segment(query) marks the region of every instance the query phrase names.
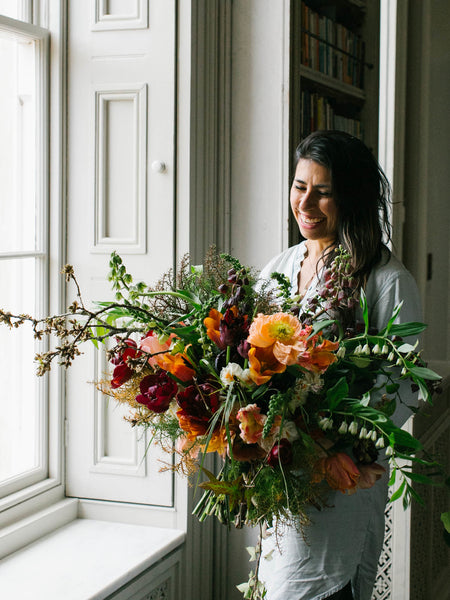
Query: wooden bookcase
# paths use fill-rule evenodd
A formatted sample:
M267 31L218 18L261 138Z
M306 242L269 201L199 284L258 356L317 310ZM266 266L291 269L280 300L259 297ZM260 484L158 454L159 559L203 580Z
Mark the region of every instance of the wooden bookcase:
M290 178L293 174L295 149L301 139L313 130L322 129L341 129L358 136L370 147L376 156L378 148L378 98L379 76L379 0L291 0L290 55L290 91L289 126ZM289 235L289 245L299 242L298 228L294 220L290 218Z

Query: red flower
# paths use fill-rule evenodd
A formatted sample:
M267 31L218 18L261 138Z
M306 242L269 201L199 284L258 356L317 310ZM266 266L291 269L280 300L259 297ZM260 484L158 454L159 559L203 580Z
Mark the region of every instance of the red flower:
M271 450L267 459L268 464L272 467L275 467L281 465L287 465L291 464L293 459L292 446L290 442L286 438L282 438L279 442L275 443Z
M219 393L210 383L205 383L196 386L192 385L188 386L177 394L177 399L180 409L177 413L180 426L187 434L188 440L195 440L197 436L206 434L208 430L211 417L216 412L219 407Z
M131 339L127 339L122 342L127 346L111 358L110 362L115 365L110 386L114 389L118 388L131 378L134 372L129 366L127 362L129 358L135 358L140 355L136 343Z
M154 412L159 413L165 412L169 407L171 401L177 392L178 388L177 384L163 371L147 375L140 381L140 388L141 394L136 397L136 401L145 406Z

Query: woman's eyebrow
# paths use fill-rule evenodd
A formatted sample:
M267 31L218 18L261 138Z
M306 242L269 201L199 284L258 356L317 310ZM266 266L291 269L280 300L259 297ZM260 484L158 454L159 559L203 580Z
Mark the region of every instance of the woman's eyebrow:
M331 190L332 188L331 184L328 184L325 183L321 184L317 184L312 187L316 188L321 189L325 188ZM295 178L295 182L307 185L307 183L301 179Z

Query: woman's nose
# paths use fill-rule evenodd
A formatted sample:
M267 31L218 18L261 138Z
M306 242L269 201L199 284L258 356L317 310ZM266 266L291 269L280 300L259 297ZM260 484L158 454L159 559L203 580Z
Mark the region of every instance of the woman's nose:
M313 196L310 189L307 189L302 195L300 199L299 205L302 209L306 210L312 206L313 202Z

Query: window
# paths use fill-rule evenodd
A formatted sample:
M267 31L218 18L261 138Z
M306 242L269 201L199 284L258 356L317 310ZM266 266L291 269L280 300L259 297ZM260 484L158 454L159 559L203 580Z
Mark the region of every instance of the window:
M0 97L0 238L0 306L16 314L45 315L48 304L48 130L48 31L19 19L30 14L28 3L0 0L0 79L2 83ZM48 474L47 397L46 380L36 378L33 357L36 351L41 349L33 338L31 328L22 328L11 333L4 327L0 327L0 359L3 369L0 399L0 499L46 478Z

